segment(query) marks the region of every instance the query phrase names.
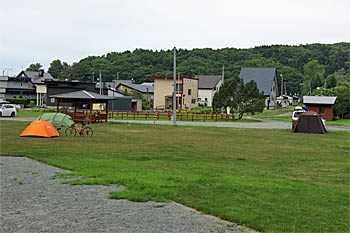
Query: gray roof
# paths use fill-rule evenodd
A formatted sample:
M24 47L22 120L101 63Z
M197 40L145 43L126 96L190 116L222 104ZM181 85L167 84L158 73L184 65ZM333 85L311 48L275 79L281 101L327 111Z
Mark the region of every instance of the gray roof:
M134 84L125 82L122 82L120 83L115 87L118 88L118 86L123 85L130 88L139 91L137 92L146 93L154 93L154 87L152 86L138 84Z
M335 104L337 97L331 96L303 96L303 103L306 104L320 104L331 105Z
M74 99L90 99L101 100L105 100L114 99L113 97L109 97L104 95L100 95L96 93L87 91L85 90L82 90L73 92L59 94L48 96L51 98L55 98Z
M212 89L218 84L221 79L222 81L222 75L199 75L194 78L198 78L198 89Z
M265 96L270 95L276 73L276 68L264 68L246 67L241 68L241 69L239 77L243 79L244 83L248 83L249 81L254 80L256 83L259 90L264 92Z
M39 76L39 72L35 71L23 71L24 74L29 78L31 78L31 82L35 84L40 84L44 82L46 80L55 80L51 75L50 73L45 72L43 73L43 77L41 77ZM22 73L21 71L20 75Z

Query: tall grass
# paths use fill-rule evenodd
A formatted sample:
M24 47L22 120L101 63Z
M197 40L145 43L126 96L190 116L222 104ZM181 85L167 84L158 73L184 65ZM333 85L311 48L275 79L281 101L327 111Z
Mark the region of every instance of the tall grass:
M75 180L73 184L115 184L128 186L126 191L111 193L111 198L124 198L134 201L175 201L233 222L238 222L254 229L269 232L349 232L349 148L349 132L331 132L323 135L292 133L288 130L246 129L228 128L165 126L160 125L118 124L100 124L92 125L95 132L92 138L75 137L71 138L64 136L52 139L32 138L22 138L18 136L26 124L22 122L0 121L1 137L1 155L20 156L27 156L52 165L71 170L73 175L86 177L86 180Z

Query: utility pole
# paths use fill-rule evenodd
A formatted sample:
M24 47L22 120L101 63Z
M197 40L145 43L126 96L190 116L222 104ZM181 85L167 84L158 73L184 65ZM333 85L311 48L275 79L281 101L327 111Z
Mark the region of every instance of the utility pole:
M176 47L174 47L173 51L174 55L173 70L173 125L176 126Z
M224 71L225 73L224 68L225 68L223 63L222 70L222 85L224 82Z
M101 70L99 70L99 77L100 91L100 95L102 95L102 79Z
M7 76L9 76L9 71L13 69L10 68L0 68L1 69L3 70L3 75L1 76L5 76L5 69L7 72Z
M283 88L284 90L283 85L283 76L284 75L280 74L281 80L281 91L280 96L284 95L283 94Z
M180 93L180 85L181 77L180 72L178 72L178 76L177 85L176 91ZM179 108L180 104L179 106L180 97L175 99L177 100L177 108Z

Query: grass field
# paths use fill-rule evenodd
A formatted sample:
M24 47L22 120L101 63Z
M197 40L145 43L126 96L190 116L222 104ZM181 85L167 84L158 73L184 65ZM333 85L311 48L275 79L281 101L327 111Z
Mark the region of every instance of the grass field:
M71 175L86 177L86 180L75 180L74 184L115 184L128 186L126 191L111 194L111 198L123 198L135 201L174 201L233 222L237 222L260 231L273 232L349 232L349 202L350 168L349 164L350 142L350 132L330 132L326 134L306 134L292 133L288 130L248 129L204 127L193 127L129 124L100 124L92 125L95 132L93 138L71 137L63 136L51 139L35 138L22 138L18 136L29 122L0 121L1 143L1 156L25 156L72 171Z

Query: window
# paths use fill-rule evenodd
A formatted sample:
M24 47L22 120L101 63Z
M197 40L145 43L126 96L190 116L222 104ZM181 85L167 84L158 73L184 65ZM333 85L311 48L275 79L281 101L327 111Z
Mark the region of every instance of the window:
M55 103L55 98L50 98L50 102L53 103Z
M188 95L191 95L191 89L188 89Z
M196 103L196 99L192 99L191 103L194 104Z
M324 107L321 107L320 105L319 109L319 113L324 113L325 111Z
M178 83L176 85L176 91L181 91L182 89L182 84Z

